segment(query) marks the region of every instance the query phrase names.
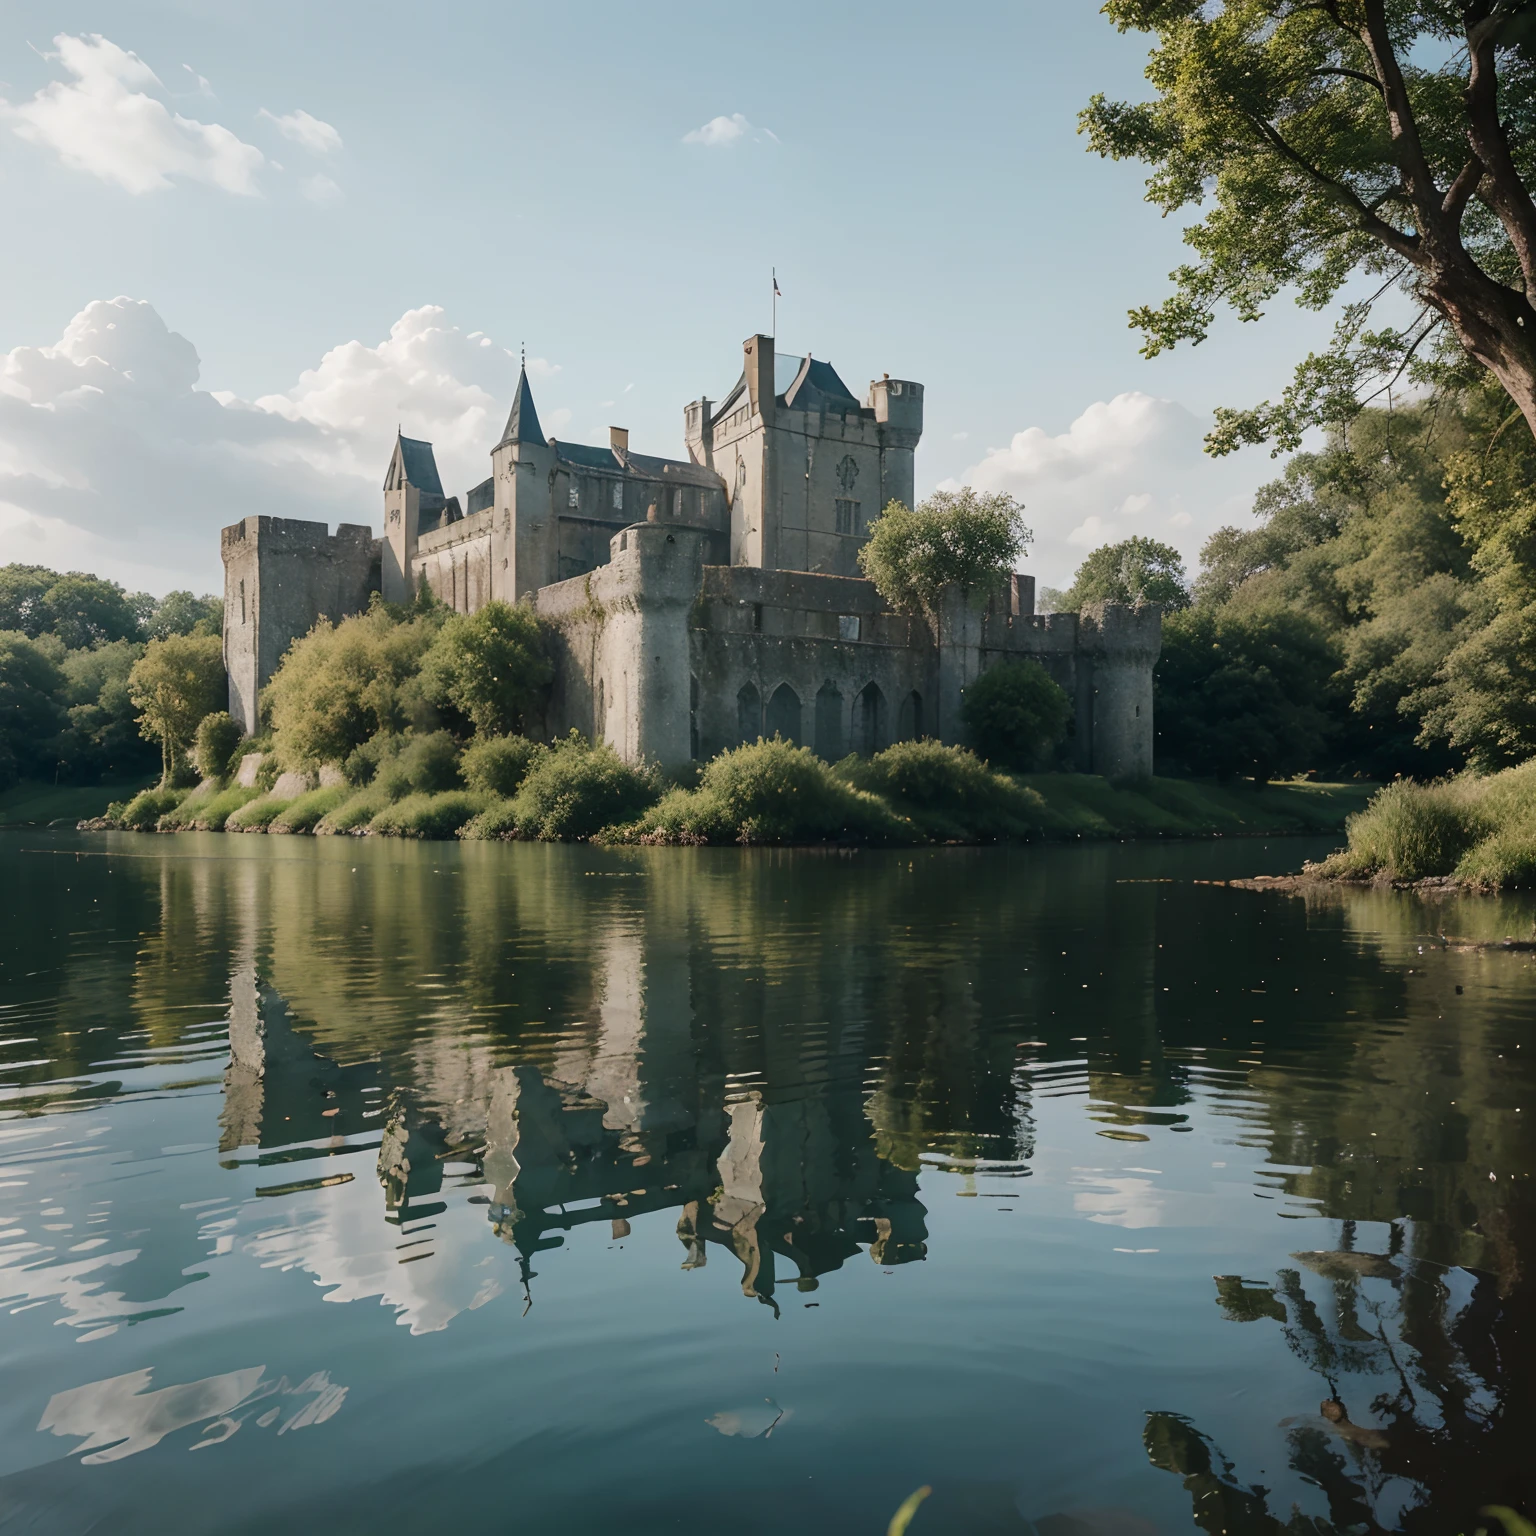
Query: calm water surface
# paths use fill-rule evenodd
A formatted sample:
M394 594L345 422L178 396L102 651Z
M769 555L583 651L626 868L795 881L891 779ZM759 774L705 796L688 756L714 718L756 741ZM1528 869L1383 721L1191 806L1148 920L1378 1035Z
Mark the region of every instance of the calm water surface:
M1037 1532L1039 1536L1471 1529L1479 1503L1528 1496L1532 1438L1536 970L1529 954L1456 951L1437 938L1530 937L1536 905L1371 893L1255 894L1212 882L1296 865L1318 845L1292 842L836 855L403 844L392 840L97 836L0 833L0 1528L44 1532L880 1532L906 1493L932 1484L911 1532Z

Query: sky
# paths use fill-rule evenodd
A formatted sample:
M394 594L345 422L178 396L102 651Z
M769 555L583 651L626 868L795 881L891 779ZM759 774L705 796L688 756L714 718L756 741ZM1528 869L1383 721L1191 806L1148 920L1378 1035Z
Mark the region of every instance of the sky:
M1284 304L1257 326L1227 318L1205 345L1146 361L1126 311L1167 293L1167 273L1187 255L1178 225L1143 202L1143 169L1092 157L1075 124L1091 94L1143 97L1144 42L1117 34L1092 0L968 0L962 4L684 4L241 0L7 0L0 17L0 374L0 559L95 571L147 591L221 589L218 529L252 513L380 524L382 481L395 429L434 441L447 491L460 493L487 475L524 349L544 429L567 440L606 443L609 425L627 426L636 449L683 458L683 404L725 394L740 372L742 340L771 326L770 273L779 274L778 349L828 359L858 395L882 372L923 382L927 402L916 489L969 484L1018 496L1035 539L1021 568L1059 587L1093 546L1138 532L1176 545L1191 566L1214 528L1247 519L1253 491L1280 469L1261 449L1214 462L1200 451L1212 407L1273 397L1329 322Z

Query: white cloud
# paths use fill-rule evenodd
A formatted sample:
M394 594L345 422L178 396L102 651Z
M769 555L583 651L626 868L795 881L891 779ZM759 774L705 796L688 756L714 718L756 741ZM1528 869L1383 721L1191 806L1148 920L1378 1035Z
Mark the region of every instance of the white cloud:
M286 115L277 115L263 107L257 115L269 121L287 138L315 155L321 156L339 152L344 146L339 133L332 125L300 109Z
M1129 391L1087 407L1064 432L1053 434L1034 426L1015 434L1006 447L992 448L962 475L943 484L947 489L966 483L987 490L1006 490L1023 501L1036 538L1025 564L1045 584L1064 587L1088 550L1136 534L1162 539L1180 549L1193 575L1202 543L1218 525L1244 519L1254 489L1277 472L1270 460L1242 456L1214 461L1202 451L1206 423L1177 402Z
M691 130L683 136L683 143L697 144L709 148L729 148L749 136L756 142L761 142L757 131L749 120L741 113L716 116L698 128ZM761 132L774 142L780 142L771 130L765 129Z
M303 179L300 184L301 193L309 201L323 205L334 203L343 197L342 189L333 179L322 174L316 174Z
M177 178L203 182L239 195L259 195L256 175L266 163L262 152L219 124L206 124L174 113L151 92L165 92L157 76L141 59L98 34L76 37L62 34L55 38L56 58L70 79L51 83L19 106L0 100L0 117L25 141L56 154L63 163L140 194L166 188Z
M122 298L87 304L53 344L0 353L0 563L17 559L63 568L92 569L134 586L161 591L175 585L217 590L221 580L218 529L252 512L379 525L381 482L396 427L433 442L446 491L459 494L484 478L516 381L517 358L450 325L436 305L408 311L376 346L353 340L330 350L287 390L252 401L199 387L200 360L190 341L169 330L149 303ZM547 421L569 419L551 408Z

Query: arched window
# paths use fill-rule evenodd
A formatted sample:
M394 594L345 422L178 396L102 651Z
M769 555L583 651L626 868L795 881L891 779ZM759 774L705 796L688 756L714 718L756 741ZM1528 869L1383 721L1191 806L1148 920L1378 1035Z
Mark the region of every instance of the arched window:
M749 681L737 693L738 737L741 743L755 742L762 734L762 713L761 696L755 684Z
M868 756L877 753L889 744L885 700L882 692L876 683L870 682L855 699L853 726L855 752Z
M899 713L898 730L898 740L919 740L923 734L923 707L921 695L914 689L902 699Z
M836 761L844 755L842 712L843 700L840 692L829 679L818 691L815 702L814 751L828 762Z
M785 682L775 690L768 702L764 734L769 737L779 735L786 741L799 741L802 735L801 714L801 702L797 693Z

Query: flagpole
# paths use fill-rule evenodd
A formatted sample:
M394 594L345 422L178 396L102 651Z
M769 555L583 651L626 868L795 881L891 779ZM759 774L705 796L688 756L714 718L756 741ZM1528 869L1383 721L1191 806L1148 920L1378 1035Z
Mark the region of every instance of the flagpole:
M771 280L772 296L771 301L772 309L771 334L776 338L776 309L778 293L776 278L776 266L771 271Z

